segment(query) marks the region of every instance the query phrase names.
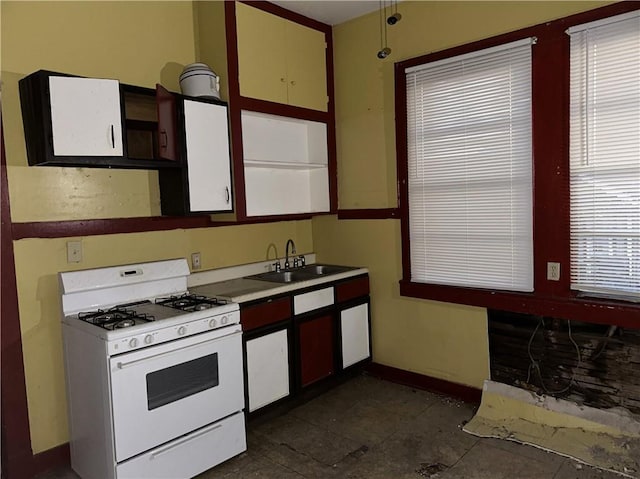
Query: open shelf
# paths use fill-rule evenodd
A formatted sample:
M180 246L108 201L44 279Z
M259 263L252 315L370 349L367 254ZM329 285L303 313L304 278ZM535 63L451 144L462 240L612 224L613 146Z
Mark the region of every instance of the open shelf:
M329 166L327 164L317 163L301 163L283 162L279 162L264 160L253 160L245 158L244 163L245 168L249 167L258 168L292 169L300 170L305 169L313 169L326 168Z
M246 204L247 216L283 215L326 212L330 210L327 135L327 127L325 123L266 114L244 110L242 114L243 148Z

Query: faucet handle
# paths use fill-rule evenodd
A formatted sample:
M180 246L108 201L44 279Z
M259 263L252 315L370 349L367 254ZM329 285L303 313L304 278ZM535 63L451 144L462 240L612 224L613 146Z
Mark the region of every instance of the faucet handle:
M298 268L299 266L299 258L297 257L295 258L294 258L293 262L293 266L294 268Z
M304 255L299 255L297 259L299 264L299 266L304 267L306 264L306 260Z
M278 272L282 271L281 270L281 266L279 261L277 261L271 265L274 267L273 271Z

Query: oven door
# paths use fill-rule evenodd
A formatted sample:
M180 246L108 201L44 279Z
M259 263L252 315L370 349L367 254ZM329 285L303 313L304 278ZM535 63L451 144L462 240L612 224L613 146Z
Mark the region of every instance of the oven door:
M119 462L214 422L242 409L244 404L241 338L240 326L233 326L216 330L110 358L112 408L113 414L116 460Z

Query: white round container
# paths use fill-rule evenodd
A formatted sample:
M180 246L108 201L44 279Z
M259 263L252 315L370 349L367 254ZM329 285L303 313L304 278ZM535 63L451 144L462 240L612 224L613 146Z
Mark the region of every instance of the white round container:
M184 95L198 97L207 97L219 99L219 78L206 64L200 63L195 63L186 66L179 79L181 90Z

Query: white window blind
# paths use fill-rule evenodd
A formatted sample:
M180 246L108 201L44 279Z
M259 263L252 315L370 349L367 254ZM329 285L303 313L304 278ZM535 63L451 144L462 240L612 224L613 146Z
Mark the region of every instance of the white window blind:
M418 66L406 70L411 281L424 283L520 291L533 291L531 61L531 46L535 39L527 39L497 47Z
M640 300L640 13L636 12L570 28L570 121L571 289L592 294Z

